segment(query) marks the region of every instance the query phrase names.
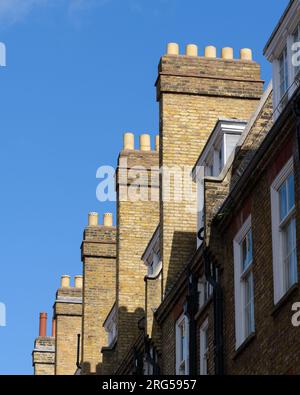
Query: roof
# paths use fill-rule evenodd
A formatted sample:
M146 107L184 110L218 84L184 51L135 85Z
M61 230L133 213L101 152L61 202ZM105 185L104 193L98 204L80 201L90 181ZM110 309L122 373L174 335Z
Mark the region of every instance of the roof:
M263 51L263 54L265 54L275 36L279 29L283 21L287 15L293 4L299 0L290 0L289 3L284 11L271 35L266 44Z
M274 124L273 118L272 89L272 85L270 83L260 102L256 112L249 123L241 137L238 150L232 159L230 167L226 170L229 177L227 177L228 187L228 193L221 206L218 210L217 215L223 212L225 206L231 201L233 192L237 187L241 180L247 168L248 168L257 152L260 150L261 145L272 128ZM225 178L224 173L223 176Z

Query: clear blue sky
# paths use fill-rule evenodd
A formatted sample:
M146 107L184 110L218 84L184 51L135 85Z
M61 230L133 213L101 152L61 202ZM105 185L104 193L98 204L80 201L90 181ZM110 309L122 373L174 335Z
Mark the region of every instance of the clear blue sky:
M81 274L80 249L82 234L89 211L103 212L114 210L113 203L98 203L95 193L97 184L96 171L100 165L115 165L118 153L122 145L122 133L127 131L156 133L158 126L158 111L154 86L159 58L164 52L167 41L179 42L183 50L186 43L197 43L202 51L205 45L232 46L237 50L242 47L253 47L255 59L262 63L262 76L267 82L270 78L270 67L262 56L262 49L288 1L282 0L222 1L174 0L0 0L0 40L7 45L7 68L0 68L0 128L1 132L0 155L1 180L0 211L1 234L0 299L7 306L7 327L0 327L0 374L32 374L31 355L34 339L38 333L38 313L46 310L51 317L55 293L61 274Z

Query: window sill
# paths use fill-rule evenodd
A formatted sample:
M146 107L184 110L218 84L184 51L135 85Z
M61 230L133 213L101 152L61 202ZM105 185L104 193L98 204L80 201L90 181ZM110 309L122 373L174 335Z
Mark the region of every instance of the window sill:
M299 289L299 284L297 283L293 285L274 306L274 307L271 313L271 317L272 315L274 319L280 311L289 300L292 295Z
M117 343L117 338L115 338L113 342L112 341L111 345L102 347L100 351L102 353L109 352L114 350Z
M254 331L253 333L249 335L239 347L236 351L233 357L233 360L236 360L240 355L249 345L256 337L256 333Z

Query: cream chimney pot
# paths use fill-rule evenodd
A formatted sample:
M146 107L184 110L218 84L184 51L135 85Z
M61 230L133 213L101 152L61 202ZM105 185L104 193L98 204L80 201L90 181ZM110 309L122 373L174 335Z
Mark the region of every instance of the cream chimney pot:
M112 227L113 225L113 214L111 213L105 213L103 217L103 225L108 227Z
M217 56L217 50L215 46L207 46L205 49L205 57L212 58L216 58Z
M252 50L248 48L244 48L240 50L240 59L242 60L246 60L251 61L252 59Z
M155 140L155 150L158 151L159 151L159 141L160 143L159 135L156 135Z
M94 212L92 212L88 214L88 226L98 226L98 213Z
M222 58L225 59L233 59L233 48L229 47L224 47L226 48L222 48Z
M151 142L150 135L148 134L144 134L140 136L140 150L143 151L151 151Z
M124 134L123 145L123 149L126 150L134 150L134 134L132 133L126 133Z
M83 277L82 275L79 275L75 276L75 288L79 288L82 289L83 283Z
M61 288L70 288L70 276L66 275L62 275L64 276L61 276Z
M179 55L179 45L176 43L168 43L167 46L167 55Z
M189 56L198 56L198 49L197 45L192 44L188 44L186 47L186 55Z

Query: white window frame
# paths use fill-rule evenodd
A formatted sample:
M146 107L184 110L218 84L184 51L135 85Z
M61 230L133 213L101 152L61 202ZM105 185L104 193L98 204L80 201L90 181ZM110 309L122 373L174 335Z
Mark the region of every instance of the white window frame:
M246 306L245 287L245 283L243 280L245 276L252 272L252 282L253 280L253 257L252 260L244 271L242 271L242 243L245 238L250 231L252 231L251 220L251 214L243 225L238 233L234 239L233 243L234 255L234 273L235 295L235 324L236 346L237 350L243 343L255 330L255 319L253 324L254 326L251 333L247 333L246 322L246 316L245 312ZM252 255L253 253L253 232L252 234ZM253 295L254 293L254 285L253 287ZM254 294L253 297L254 300Z
M277 304L287 291L285 280L285 267L283 253L284 249L283 244L283 238L281 230L280 217L280 204L279 189L292 173L294 174L293 158L290 158L274 180L271 186L271 206L272 228L272 236L273 258L273 271L274 293L274 304ZM295 216L295 206L288 216L289 219ZM298 282L298 272L297 275L297 281L294 283Z
M200 328L200 332L199 336L200 336L199 342L200 346L200 375L208 375L208 360L207 356L208 350L208 319L206 319L206 320Z
M179 375L188 375L189 373L189 322L187 316L183 314L176 322L176 374ZM181 350L181 326L185 324L185 335L184 339L183 350ZM184 374L182 371L184 368Z

